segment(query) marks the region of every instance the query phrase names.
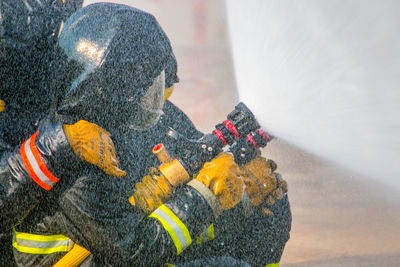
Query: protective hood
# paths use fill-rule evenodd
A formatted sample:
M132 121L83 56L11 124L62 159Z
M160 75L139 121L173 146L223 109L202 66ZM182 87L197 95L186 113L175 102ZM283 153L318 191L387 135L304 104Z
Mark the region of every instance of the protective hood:
M0 88L0 96L8 103L18 104L22 102L22 98L31 98L31 101L35 101L34 97L39 98L46 94L46 90L41 82L47 78L46 68L49 64L49 58L52 49L56 44L61 25L70 15L82 6L83 0L56 1L52 0L29 0L25 1L3 0L0 3L0 63L0 75L1 79Z
M12 146L21 145L21 139L25 140L34 132L37 125L47 114L55 92L55 88L49 85L50 78L53 71L52 66L53 59L56 55L55 49L61 24L74 12L81 7L83 0L56 1L52 0L0 0L0 99L4 100L5 111L0 114L0 138Z
M67 63L64 68L62 79L58 81L61 85L57 111L60 114L74 115L106 127L111 121L123 125L131 115L138 111L138 107L130 108L141 102L141 98L146 95L147 91L158 81L161 74L167 76L163 81L163 87L165 87L165 79L176 82L176 62L168 39L154 17L147 13L125 5L106 3L96 3L83 8L74 13L66 22L59 39L59 47L64 56ZM156 109L152 106L144 109Z

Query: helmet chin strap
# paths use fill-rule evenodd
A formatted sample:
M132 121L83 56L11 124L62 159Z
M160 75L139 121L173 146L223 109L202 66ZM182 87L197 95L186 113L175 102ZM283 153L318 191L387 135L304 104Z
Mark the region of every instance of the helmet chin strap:
M174 85L170 86L170 87L165 89L164 92L164 98L163 96L164 102L172 95L172 94L174 90Z

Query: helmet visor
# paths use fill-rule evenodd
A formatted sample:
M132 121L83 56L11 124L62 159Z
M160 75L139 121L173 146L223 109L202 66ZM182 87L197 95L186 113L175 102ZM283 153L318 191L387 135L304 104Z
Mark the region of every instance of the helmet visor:
M162 109L164 101L163 98L165 86L165 72L164 70L154 79L153 83L135 106L136 110L134 113L135 114L130 123L129 127L136 130L142 130L150 128L156 124L163 113Z
M139 102L142 106L147 107L153 109L162 109L163 105L163 98L165 86L165 71L163 70L154 80L152 85L147 90L145 95L143 95L139 101Z

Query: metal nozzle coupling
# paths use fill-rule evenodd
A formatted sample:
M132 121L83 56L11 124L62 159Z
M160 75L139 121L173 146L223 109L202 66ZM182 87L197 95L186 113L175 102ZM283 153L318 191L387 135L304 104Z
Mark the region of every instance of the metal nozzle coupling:
M159 167L159 170L164 177L168 180L171 185L175 187L187 181L190 177L190 176L182 165L178 159L172 158L162 143L161 143L153 147L153 152L158 158L162 163Z
M172 161L173 159L165 148L165 146L161 143L162 144L157 144L153 149L153 154L155 154L162 163L166 164Z

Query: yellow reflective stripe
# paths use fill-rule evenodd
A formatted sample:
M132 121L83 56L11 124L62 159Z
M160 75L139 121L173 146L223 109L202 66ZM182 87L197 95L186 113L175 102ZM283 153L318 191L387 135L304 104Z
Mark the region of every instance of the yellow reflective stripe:
M168 208L164 205L162 205L152 213L149 217L152 217L158 219L167 231L171 237L177 249L177 255L179 255L182 251L184 249L190 245L192 241L190 234L188 230L181 220Z
M43 235L24 233L18 232L13 228L13 239L12 244L15 249L20 252L34 254L49 254L57 252L66 252L72 249L73 245L73 241L67 237L63 235Z
M166 262L165 267L177 267L175 265L168 263L167 264Z
M155 218L160 221L162 225L167 231L170 235L177 249L177 255L179 255L182 251L181 245L179 239L176 235L173 229L169 225L166 221L164 221L161 217L154 213L153 213L148 216L151 218Z
M211 224L208 229L208 240L210 241L214 239L214 228L213 224Z
M273 263L272 264L268 264L264 267L279 267L280 263Z
M166 213L173 219L175 223L177 223L180 229L183 233L187 242L187 246L189 246L192 242L192 240L189 232L187 228L184 224L169 208L164 205L163 205L158 208L162 210Z
M208 240L204 240L204 242L210 241L214 239L214 226L212 223L206 230L197 237L197 242L195 243L200 244L203 242L203 236L208 236Z
M201 244L202 242L202 234L200 234L197 238L196 244Z
M68 240L69 238L65 236L60 234L54 235L42 235L26 233L18 232L14 229L13 230L17 239L24 239L28 240L46 242L53 241L57 241Z

